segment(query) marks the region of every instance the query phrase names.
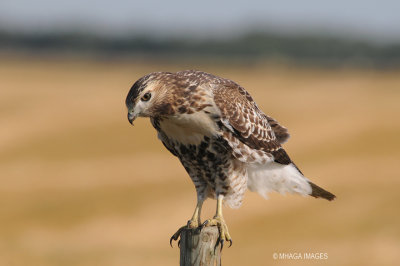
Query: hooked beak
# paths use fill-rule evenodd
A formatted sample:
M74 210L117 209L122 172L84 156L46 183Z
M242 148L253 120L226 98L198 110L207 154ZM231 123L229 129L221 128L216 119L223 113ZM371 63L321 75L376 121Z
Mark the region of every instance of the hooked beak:
M129 123L132 125L133 125L133 122L135 119L136 118L133 113L129 112L128 111L128 115L127 115Z

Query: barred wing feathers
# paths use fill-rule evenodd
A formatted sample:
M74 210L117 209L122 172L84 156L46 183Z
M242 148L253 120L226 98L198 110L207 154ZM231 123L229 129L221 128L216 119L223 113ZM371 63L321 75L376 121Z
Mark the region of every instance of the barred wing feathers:
M232 82L227 84L211 84L213 91L215 104L219 109L221 113L220 125L223 137L227 140L233 151L233 155L239 160L248 163L247 171L248 173L248 186L250 190L255 191L265 197L269 192L274 191L282 193L296 193L304 195L310 195L314 197L321 197L330 200L334 199L334 195L311 182L306 178L291 160L286 152L281 146L289 137L287 129L279 125L277 121L262 112L247 91L236 83Z
M253 162L264 163L268 161L274 161L283 164L288 164L292 162L289 157L281 146L281 142L285 141L289 136L286 129L281 126L273 119L267 116L261 111L253 100L249 93L237 84L231 84L228 86L214 86L213 90L215 103L221 112L221 122L226 129L223 134L226 139L231 142L234 150L234 155L240 160L247 162ZM273 129L277 129L278 135L278 139L277 137ZM269 122L270 120L273 124L273 128Z

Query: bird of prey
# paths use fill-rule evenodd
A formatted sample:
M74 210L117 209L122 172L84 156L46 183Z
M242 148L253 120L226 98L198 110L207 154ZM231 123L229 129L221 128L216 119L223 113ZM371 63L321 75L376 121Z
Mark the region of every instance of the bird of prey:
M290 158L281 145L289 139L288 131L274 119L264 113L245 89L233 81L200 71L187 70L175 73L165 72L150 73L135 82L127 95L126 104L128 111L128 119L131 124L138 117L149 117L153 126L158 131L158 137L169 151L180 160L194 184L197 194L197 204L192 218L172 236L170 242L178 239L183 228L195 228L199 226L217 226L219 230L219 242L222 248L224 241L232 241L222 214L222 202L233 208L240 207L247 188L266 197L268 192L292 193L333 200L335 196L307 179ZM217 199L216 215L201 224L200 216L202 205L207 198Z

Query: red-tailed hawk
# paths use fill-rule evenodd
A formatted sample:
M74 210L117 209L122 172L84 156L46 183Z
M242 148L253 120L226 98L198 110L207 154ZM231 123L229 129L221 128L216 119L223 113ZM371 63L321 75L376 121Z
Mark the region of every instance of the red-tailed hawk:
M153 126L157 130L159 139L172 154L178 157L194 183L197 194L197 204L193 215L186 227L193 228L201 226L200 213L204 200L209 197L217 200L216 216L206 221L203 225L215 225L219 228L221 248L225 240L232 242L222 214L222 201L232 208L239 208L247 188L266 197L268 192L294 193L333 200L336 196L316 185L304 176L281 146L289 137L288 131L275 120L262 112L247 91L235 82L199 71L189 70L175 73L159 72L149 74L136 81L127 95L126 102L130 124L138 117L149 117ZM178 240L182 228L170 239Z

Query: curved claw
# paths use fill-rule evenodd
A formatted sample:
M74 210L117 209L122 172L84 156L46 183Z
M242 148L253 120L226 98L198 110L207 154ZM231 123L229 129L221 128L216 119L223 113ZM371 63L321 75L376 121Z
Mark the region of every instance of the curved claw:
M214 253L216 253L216 249L220 242L220 238L217 238L216 245L215 243L214 249Z
M219 236L217 240L215 245L217 246L220 244L221 244L220 248L221 252L224 246L225 242L225 241L229 241L229 247L231 247L233 243L233 242L229 234L227 226L225 222L222 217L219 217L217 216L212 219L206 220L202 225L202 227L207 226L217 226L219 231Z
M178 240L178 239L180 235L180 231L178 229L178 232L173 235L170 239L170 245L173 249L172 241L174 240L174 241ZM180 241L179 239L178 246L179 248L179 243Z
M201 226L201 228L205 227L205 225L206 227L209 222L209 220L207 220L204 222L203 223Z
M172 241L175 240L175 241L178 240L183 229L187 227L185 226L181 226L183 227L179 228L177 232L173 235L172 236L170 239L170 243L171 247L173 247L172 245ZM180 241L179 239L178 246L179 248Z

